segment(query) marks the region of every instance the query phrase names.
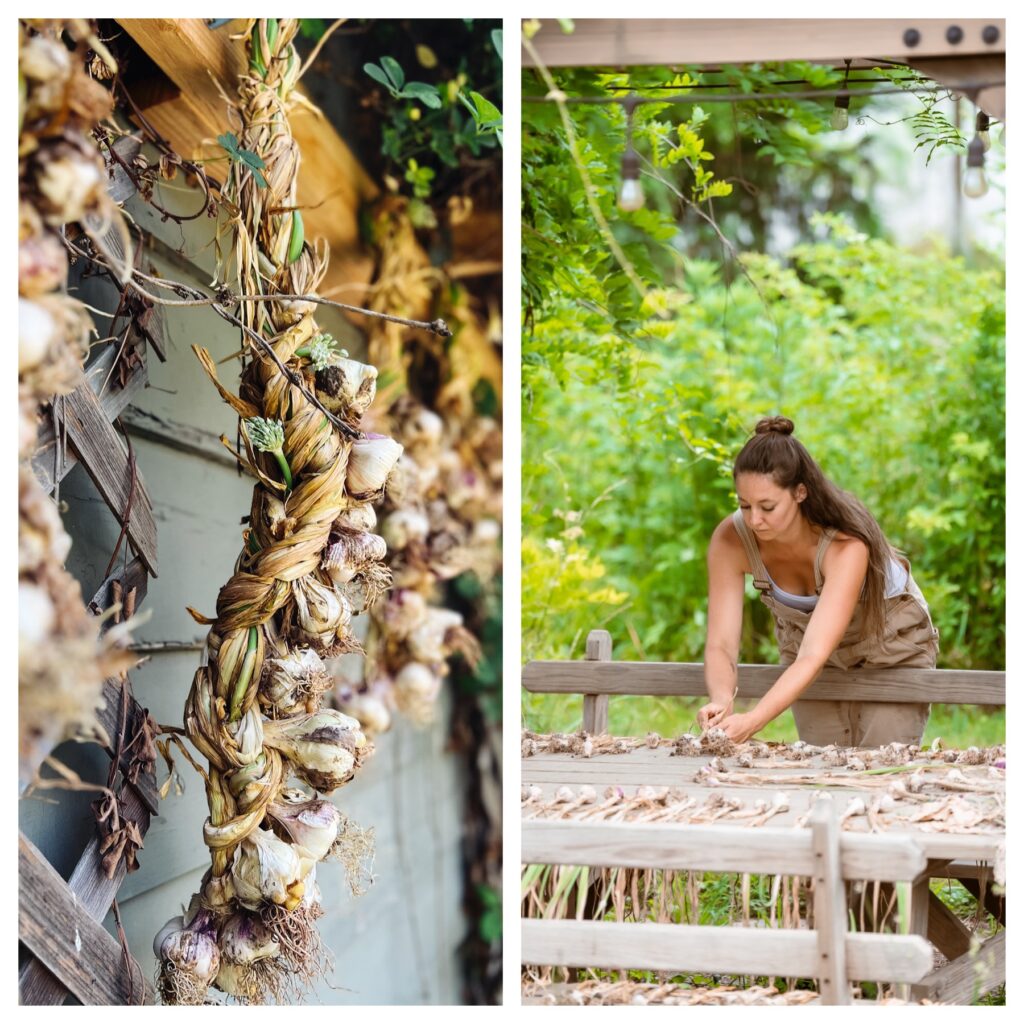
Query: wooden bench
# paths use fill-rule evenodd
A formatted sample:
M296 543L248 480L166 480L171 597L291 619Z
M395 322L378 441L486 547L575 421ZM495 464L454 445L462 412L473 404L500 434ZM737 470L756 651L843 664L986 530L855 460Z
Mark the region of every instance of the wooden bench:
M583 730L592 735L607 732L609 695L706 697L703 663L641 662L612 661L611 635L605 630L593 630L588 634L585 661L531 661L523 669L523 686L528 692L583 694ZM827 668L800 698L807 700L853 700L895 702L929 702L954 704L1005 705L1005 672L965 670L905 668L849 671ZM777 665L743 664L738 666L739 699L759 698L769 690L784 669Z

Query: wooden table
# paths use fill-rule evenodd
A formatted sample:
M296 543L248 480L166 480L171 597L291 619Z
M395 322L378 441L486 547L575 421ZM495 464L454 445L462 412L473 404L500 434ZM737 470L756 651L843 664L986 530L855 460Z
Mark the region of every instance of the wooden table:
M712 757L675 755L670 744L664 741L656 748L640 747L628 753L582 755L540 752L522 759L522 785L540 787L542 797L523 804L524 817L531 817L540 803L552 800L560 787L569 786L576 794L584 784L595 788L599 803L607 787L619 787L628 799L640 786L671 787L678 798L692 797L702 804L715 792L741 800L749 808L760 798L771 803L776 794L787 793L789 809L773 816L768 823L774 828L793 826L807 812L817 792L829 791L840 814L857 797L869 805L886 787L875 780L901 778L901 774L868 776L843 767L828 767L819 755L796 762L758 759L751 768L739 768L735 756L718 759L725 771L715 772L714 782L696 780ZM899 800L895 808L881 819L885 833L912 836L928 859L928 867L913 883L911 902L911 931L927 937L950 962L936 969L914 992L914 996L953 1002L969 1001L975 986L974 961L969 953L971 934L928 888L931 877L957 877L977 898L980 878L992 881L992 868L1005 849L1005 827L979 826L959 832L938 831L928 823L909 820L921 804ZM959 767L967 777L1005 792L1001 780L989 776L987 766L972 767L936 764L925 768L924 778L945 776L945 769ZM1000 931L984 945L990 968L990 988L1004 979L1004 931ZM849 818L843 828L848 832L869 832L870 826L864 814ZM739 843L748 820L716 819L715 826L735 827ZM986 908L1005 923L1002 901L987 893ZM990 795L965 794L970 799L999 803L1001 792ZM738 775L755 773L765 778L763 782L739 782ZM817 782L811 785L797 777L814 773ZM737 776L737 782L730 784L729 775Z

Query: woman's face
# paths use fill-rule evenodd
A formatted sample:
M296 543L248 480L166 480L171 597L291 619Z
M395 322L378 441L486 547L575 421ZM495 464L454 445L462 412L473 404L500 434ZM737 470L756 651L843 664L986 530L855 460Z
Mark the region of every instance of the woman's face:
M770 475L751 473L742 473L736 477L735 485L745 524L760 538L766 540L775 538L786 533L800 517L800 504L806 497L806 488L802 483L792 490L779 487Z

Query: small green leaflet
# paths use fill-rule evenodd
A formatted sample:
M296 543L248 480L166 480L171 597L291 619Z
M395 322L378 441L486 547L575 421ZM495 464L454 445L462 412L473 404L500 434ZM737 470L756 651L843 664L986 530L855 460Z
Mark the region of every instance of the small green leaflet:
M494 29L491 33L491 40L499 59L503 60L503 33L502 29Z
M417 100L432 109L439 109L442 103L436 87L423 82L413 81L406 83L403 69L395 59L389 56L382 56L379 65L371 62L364 64L364 72L387 89L394 98L405 98Z
M463 104L471 113L475 121L478 133L484 134L492 132L497 136L499 143L502 143L503 116L499 108L476 91L471 91L468 99L463 93L459 92L459 98Z
M230 132L218 136L217 141L228 154L232 162L238 162L249 168L258 184L263 188L268 187L265 177L261 172L265 169L265 163L259 155L249 150L239 148L238 138Z

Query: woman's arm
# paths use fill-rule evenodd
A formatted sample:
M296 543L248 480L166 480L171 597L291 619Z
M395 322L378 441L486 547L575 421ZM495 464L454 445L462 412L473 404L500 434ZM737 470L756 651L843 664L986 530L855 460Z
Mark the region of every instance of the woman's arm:
M793 704L817 677L828 658L838 645L853 616L867 572L868 548L862 541L853 539L831 545L826 555L826 580L819 601L812 614L796 659L781 675L753 709L743 714L730 715L719 723L734 742L742 742L761 729Z
M707 728L732 713L733 701L736 690L737 664L741 637L744 593L744 563L739 541L731 522L728 518L716 528L709 545L708 558L709 597L706 642L704 653L704 676L710 702L698 711L698 722L702 729Z

